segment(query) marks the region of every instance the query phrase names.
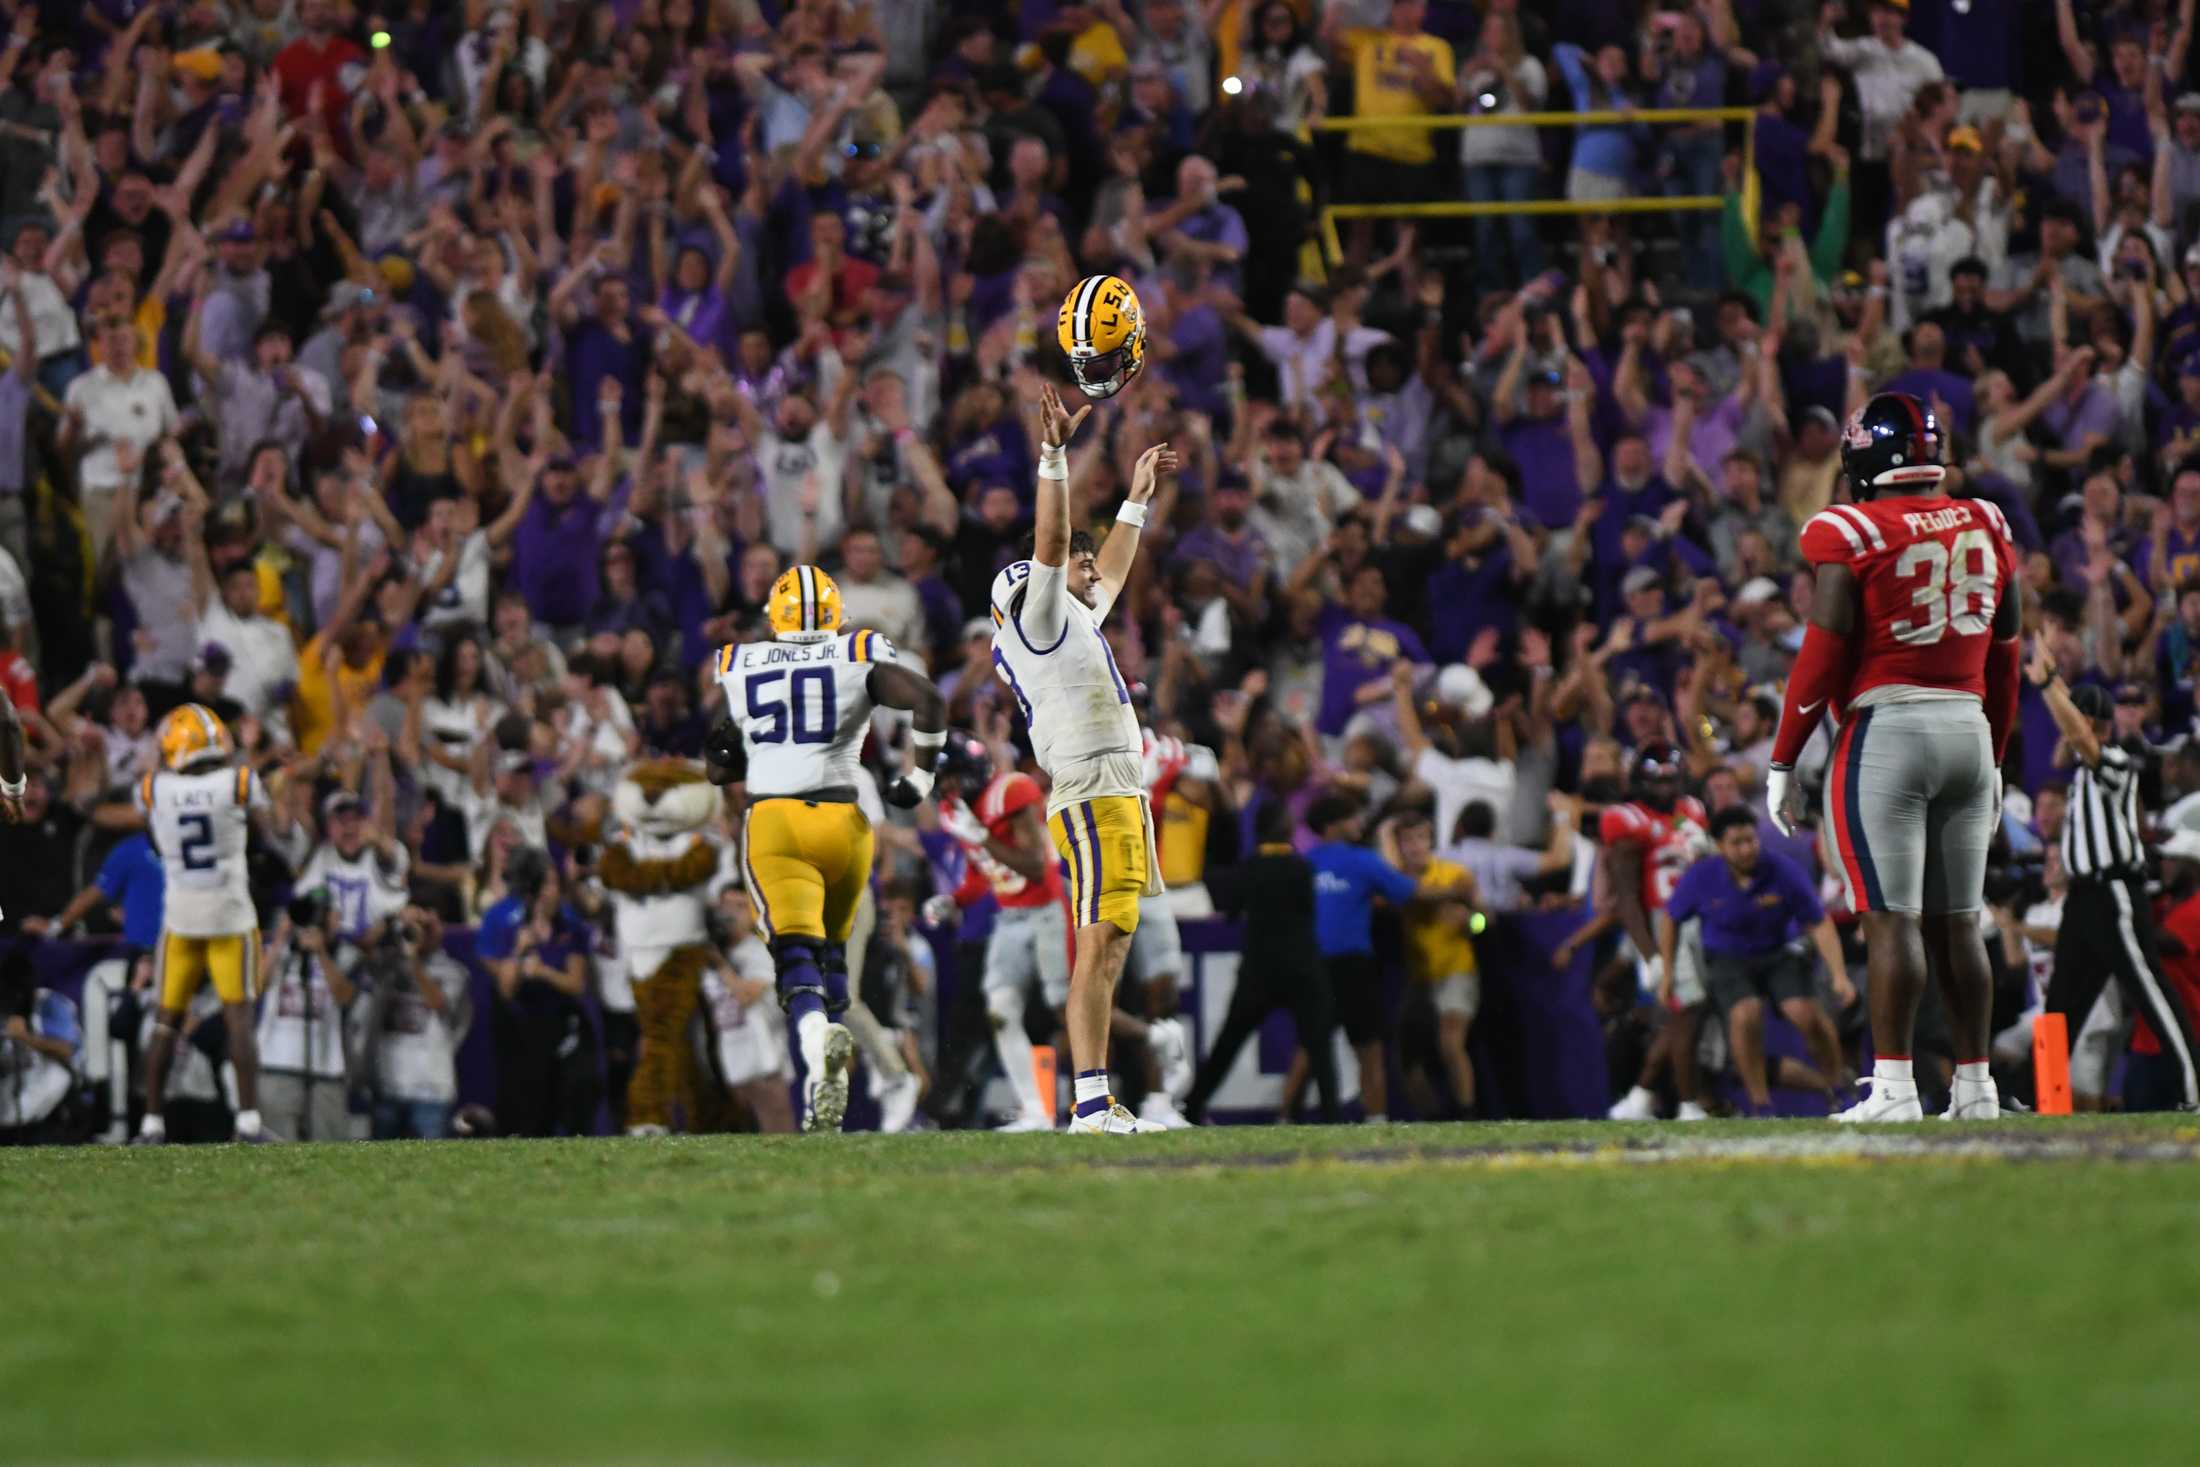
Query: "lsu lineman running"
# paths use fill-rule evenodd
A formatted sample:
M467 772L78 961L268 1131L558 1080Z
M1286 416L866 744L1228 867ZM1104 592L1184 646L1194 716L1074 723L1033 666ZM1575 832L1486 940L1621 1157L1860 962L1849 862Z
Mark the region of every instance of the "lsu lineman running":
M1128 497L1103 548L1069 526L1066 444L1091 407L1070 414L1049 385L1039 403L1041 431L1033 558L1007 566L993 582L994 663L1025 716L1038 762L1051 779L1047 822L1055 846L1069 866L1075 946L1066 1021L1076 1071L1073 1134L1124 1134L1146 1129L1109 1091L1107 1052L1114 992L1138 924L1140 899L1161 892L1152 819L1142 779L1141 727L1101 626L1131 570L1158 475L1175 473L1178 459L1165 443L1148 448L1138 459ZM1090 396L1108 396L1134 375L1143 359L1143 328L1129 287L1111 277L1082 282L1064 306L1059 332L1080 386Z
M873 864L873 828L857 804L861 748L875 704L912 713L913 767L895 781L886 798L901 808L913 807L930 791L945 732L946 703L931 681L897 665L893 645L873 630L841 634L842 602L836 583L820 568L801 564L785 572L773 585L766 607L774 640L721 648L714 667L730 709L706 747L706 767L714 784L747 783L747 806L742 843L745 880L776 964L778 991L803 1069L803 1128L837 1132L845 1115L854 1036L838 1020L851 1002L846 947Z
M166 892L161 940L154 956L159 1012L146 1062L146 1109L135 1144L160 1144L166 1140L163 1106L168 1072L190 1003L204 982L211 981L221 1002L239 1104L235 1125L239 1141L260 1142L275 1139L263 1129L257 1107L258 1068L254 1006L260 987L260 932L245 865L249 830L271 807L259 777L248 766L232 766L235 746L221 718L199 704L185 704L167 714L157 732L162 767L143 777L134 795L164 866Z

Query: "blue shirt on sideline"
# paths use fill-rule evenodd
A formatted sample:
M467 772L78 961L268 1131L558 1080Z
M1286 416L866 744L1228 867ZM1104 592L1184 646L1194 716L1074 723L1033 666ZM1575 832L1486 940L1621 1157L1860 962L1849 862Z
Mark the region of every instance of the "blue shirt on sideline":
M141 832L121 841L109 851L94 881L109 901L121 907L123 915L122 930L126 944L149 951L158 944L164 915L165 875L163 863L147 835Z
M1366 846L1340 841L1324 841L1307 853L1314 870L1316 940L1324 956L1372 952L1371 917L1372 897L1380 895L1400 906L1414 898L1418 884Z
M1676 924L1701 916L1703 945L1707 955L1743 958L1767 956L1786 943L1797 926L1808 928L1825 918L1825 911L1808 879L1795 863L1773 851L1762 851L1747 884L1738 883L1723 855L1706 856L1690 867L1680 878L1667 901L1666 913Z

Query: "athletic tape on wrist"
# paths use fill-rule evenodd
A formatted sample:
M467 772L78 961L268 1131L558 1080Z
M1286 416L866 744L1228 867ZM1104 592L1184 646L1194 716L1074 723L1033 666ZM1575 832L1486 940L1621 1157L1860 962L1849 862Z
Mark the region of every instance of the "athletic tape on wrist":
M1142 527L1147 523L1149 510L1146 504L1127 501L1118 509L1117 521L1135 527Z

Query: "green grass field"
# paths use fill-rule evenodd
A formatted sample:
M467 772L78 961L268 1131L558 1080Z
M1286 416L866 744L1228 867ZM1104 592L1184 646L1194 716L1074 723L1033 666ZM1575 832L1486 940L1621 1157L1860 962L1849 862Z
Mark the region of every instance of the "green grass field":
M948 1463L1160 1463L2143 1462L2190 1462L2200 1345L2200 1128L2174 1119L2022 1122L1856 1138L1813 1124L1431 1126L1328 1131L1219 1129L1120 1143L979 1135L15 1152L1 1155L0 1456L11 1462L110 1461Z

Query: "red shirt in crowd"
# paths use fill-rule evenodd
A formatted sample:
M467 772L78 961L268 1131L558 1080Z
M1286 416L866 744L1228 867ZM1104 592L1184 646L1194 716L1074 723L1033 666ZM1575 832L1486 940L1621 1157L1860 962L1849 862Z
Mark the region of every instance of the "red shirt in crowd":
M336 139L347 137L344 121L352 89L364 73L369 59L366 50L340 34L332 34L325 42L317 43L305 35L283 48L274 59L273 68L279 82L281 106L286 117L297 118L307 113L315 84L321 85L321 109Z
M0 684L15 707L22 712L37 713L40 707L36 672L20 651L9 649L0 653Z
M831 297L829 314L853 310L860 306L866 293L877 281L881 273L878 267L855 257L842 255L838 267L831 276ZM799 303L816 280L820 267L814 259L795 266L786 277L786 291L790 302Z

